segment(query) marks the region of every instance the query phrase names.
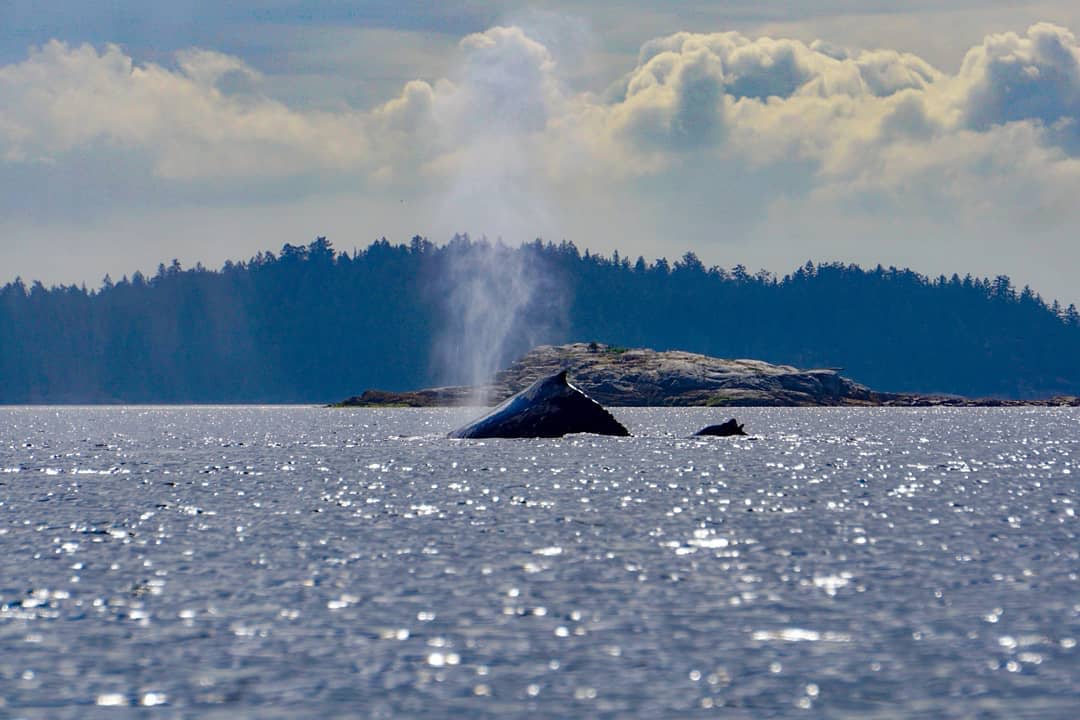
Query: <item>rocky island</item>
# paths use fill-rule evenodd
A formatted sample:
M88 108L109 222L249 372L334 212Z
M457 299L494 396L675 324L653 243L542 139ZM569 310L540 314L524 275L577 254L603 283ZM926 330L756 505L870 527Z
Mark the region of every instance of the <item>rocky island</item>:
M1033 401L964 398L960 396L880 393L841 375L838 368L801 369L749 359L723 359L678 350L629 349L595 343L538 346L498 373L490 386L478 388L463 386L440 387L404 392L370 390L336 404L343 407L374 406L431 407L475 404L480 397L493 404L503 401L542 377L566 370L571 382L604 406L720 406L737 407L760 406L1006 406L1013 405L1080 406L1080 397L1062 397Z

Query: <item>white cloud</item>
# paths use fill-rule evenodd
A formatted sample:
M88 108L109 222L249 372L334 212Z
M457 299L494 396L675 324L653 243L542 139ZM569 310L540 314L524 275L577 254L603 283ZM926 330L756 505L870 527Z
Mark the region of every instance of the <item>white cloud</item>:
M591 112L597 151L612 167L647 174L674 172L686 161L678 152L693 149L696 162L705 154L719 163L735 163L749 169L790 167L789 173L811 173L812 197L857 205L959 217L984 210L988 202L1021 221L1043 204L1033 195L1051 193L1063 183L1076 190L1078 179L1071 154L1080 151L1080 48L1071 32L1039 23L1022 35L991 36L969 53L960 73L949 77L913 55L889 51L861 51L766 38L752 40L735 33L696 35L682 33L650 42L610 103ZM626 156L649 159L627 166Z
M0 153L7 162L61 162L65 153L100 144L145 153L159 177L181 179L291 175L318 169L347 167L363 161L367 143L358 117L348 114L298 112L254 91L259 77L238 59L196 49L181 54L176 72L155 64L138 65L114 45L99 51L90 46L70 47L56 40L32 52L26 61L0 68Z
M0 68L0 147L7 162L61 162L65 153L101 144L146 153L159 177L178 179L284 176L327 170L408 178L408 171L466 161L461 149L508 137L539 154L528 161L548 168L568 141L578 153L585 145L614 174L660 172L678 165L688 152L723 154L754 165L809 159L819 162L823 178L865 174L867 151L879 161L892 145L924 144L940 134L984 133L1016 121L1042 129L1042 138L1079 151L1080 52L1074 35L1061 28L1037 23L1024 35L994 35L970 50L958 75L947 76L913 55L887 50L862 51L789 39L748 38L736 33L700 34L680 33L645 43L636 64L610 99L572 92L558 82L552 55L517 27L498 27L463 38L461 68L440 81L409 81L397 97L370 111L307 111L286 106L268 95L263 78L237 58L205 50L180 52L176 68L136 63L115 45L100 50L51 42L20 63Z
M1011 32L987 37L981 45L971 49L966 55L958 77L965 125L973 129L983 131L1000 124L1015 121L1034 121L1047 128L1056 139L1074 152L1080 152L1080 49L1075 36L1068 30L1045 23L1032 25L1024 37Z
M175 66L136 62L118 47L69 46L55 41L0 69L0 180L33 167L85 167L89 158L140 158L164 191L212 182L223 193L256 193L268 178L280 183L274 192L323 193L331 177L371 197L410 199L400 212L417 232L467 230L522 239L531 236L576 237L580 243L659 254L686 250L663 244L727 243L752 256L763 229L778 237L787 221L793 234L815 238L803 246L792 240L785 251L796 261L827 247L850 253L852 240L830 244L829 233L857 233L867 256L895 254L896 234L866 232L876 222L954 235L956 264L1015 229L1036 229L1041 238L1060 237L1079 213L1071 199L1080 189L1080 42L1065 28L1039 23L1024 32L989 35L969 51L956 74L945 73L913 54L887 49L862 50L824 42L726 33L678 33L646 42L630 70L605 94L575 91L549 48L517 26L495 27L460 40L458 61L439 78L408 81L397 96L366 111L343 106L316 111L276 100L272 77L264 77L237 57L199 49L178 54ZM1065 250L1055 238L1032 256L1048 263ZM589 209L599 206L621 215L607 224ZM390 212L368 215L395 224Z
M496 27L485 32L468 35L460 44L466 52L460 106L453 108L473 133L480 126L487 132L535 132L547 127L550 105L561 96L553 78L554 62L544 46L528 37L518 27Z

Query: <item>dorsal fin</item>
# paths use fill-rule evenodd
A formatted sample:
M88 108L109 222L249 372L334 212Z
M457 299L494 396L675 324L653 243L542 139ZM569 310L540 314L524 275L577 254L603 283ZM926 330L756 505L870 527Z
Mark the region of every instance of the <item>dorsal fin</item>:
M505 401L486 415L471 423L450 433L451 438L525 438L558 437L574 433L589 433L624 437L629 435L628 430L598 403L567 382L568 367L550 375L538 379L531 385Z

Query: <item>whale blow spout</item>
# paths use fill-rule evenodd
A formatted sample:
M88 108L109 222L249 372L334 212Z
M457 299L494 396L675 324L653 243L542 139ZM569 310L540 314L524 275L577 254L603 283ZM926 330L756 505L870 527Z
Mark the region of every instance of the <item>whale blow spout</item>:
M567 381L567 374L565 370L538 380L521 392L511 397L482 417L449 433L450 438L552 438L574 433L587 433L617 436L629 436L628 430L598 403Z

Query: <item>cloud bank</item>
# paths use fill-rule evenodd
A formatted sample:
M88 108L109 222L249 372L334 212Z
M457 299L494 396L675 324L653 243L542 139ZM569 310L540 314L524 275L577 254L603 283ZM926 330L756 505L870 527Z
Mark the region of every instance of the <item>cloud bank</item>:
M37 167L55 173L87 155L136 162L163 191L211 183L225 197L271 178L301 195L323 189L289 181L324 174L343 179L360 192L407 196L452 227L525 241L529 234L595 232L604 225L587 221L587 206L627 208L616 238L576 237L580 244L678 251L643 236L669 224L697 243L722 221L729 230L727 244L764 261L852 251L865 263L886 244L856 250L874 223L901 228L886 240L915 231L962 237L965 250L1006 248L1005 239L990 237L990 228L1026 229L1042 238L1044 263L1060 252L1073 261L1060 234L1077 216L1072 199L1080 189L1080 42L1065 28L1039 22L1022 33L991 34L967 52L959 69L950 74L909 53L734 33L679 33L647 41L630 69L603 94L568 88L555 53L520 27L496 27L461 39L458 60L441 78L411 80L398 95L375 107L317 111L275 100L273 83L236 57L198 48L180 53L168 64L137 62L117 46L70 46L56 40L33 50L21 61L0 67L0 179L33 175Z

